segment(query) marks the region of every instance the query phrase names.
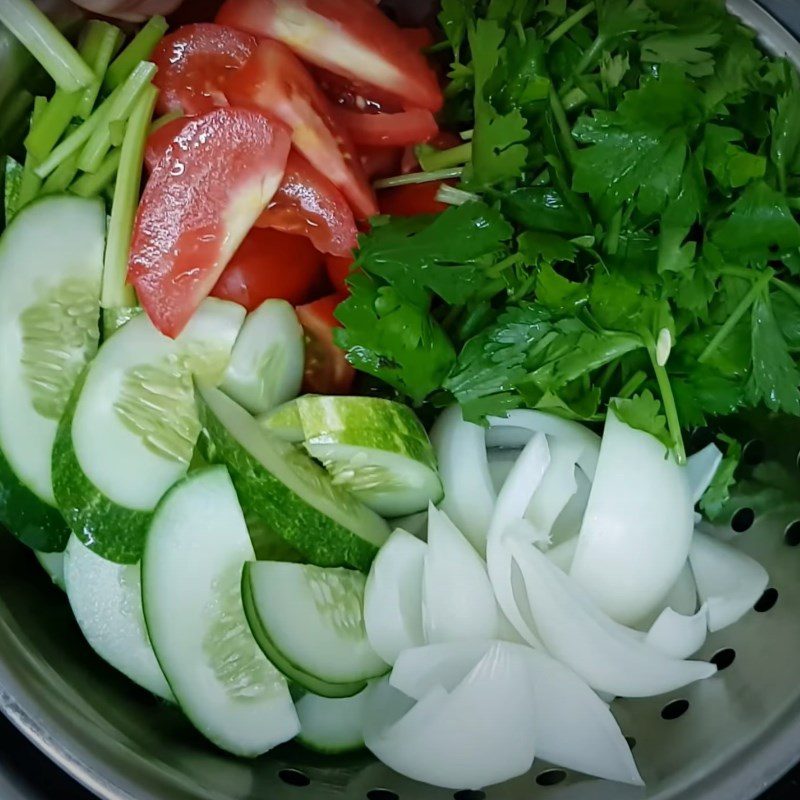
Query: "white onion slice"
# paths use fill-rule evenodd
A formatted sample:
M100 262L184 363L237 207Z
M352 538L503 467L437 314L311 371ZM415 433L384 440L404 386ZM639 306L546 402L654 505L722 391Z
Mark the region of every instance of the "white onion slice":
M494 643L479 662L451 693L437 686L399 720L382 727L368 724L365 733L366 746L387 766L405 776L448 789L478 789L524 774L531 768L535 753L535 730L534 697L525 662L513 645ZM369 702L381 702L382 692L375 692ZM379 708L369 716L379 716Z
M545 552L546 557L562 571L568 574L572 564L578 544L578 537L576 536L551 548Z
M516 594L523 588L518 578L515 582L512 558L508 548L503 545L502 539L510 524L524 523L522 517L533 494L540 484L549 463L549 449L545 435L538 432L527 444L518 458L499 495L490 526L486 549L488 573L499 605L504 615L524 641L533 646L540 646L540 641L532 627L521 612Z
M550 540L551 534L554 524L578 489L576 477L576 465L583 448L583 442L563 437L554 437L548 441L550 462L542 480L532 497L525 512L525 517Z
M488 466L484 429L477 425L464 421L459 406L453 406L442 413L431 430L431 438L436 454L445 496L440 506L479 552L484 553L486 536L495 502L496 496Z
M380 550L373 563L366 584L364 602L364 617L365 627L371 646L380 657L389 664L393 664L401 652L409 648L421 646L425 642L422 617L422 599L424 564L427 545L404 530L396 529Z
M702 647L706 640L708 632L708 615L707 606L703 605L697 613L691 616L681 614L668 607L661 613L646 635L645 642L671 658L682 659L688 659Z
M696 583L688 559L666 599L665 606L684 616L692 616L698 611L698 600Z
M716 632L734 624L750 610L762 595L768 584L769 579L767 571L755 560L731 545L696 531L691 547L690 562L701 602L707 604L709 631Z
M543 433L552 438L562 438L581 442L583 446L578 462L591 481L593 479L600 451L600 437L580 423L543 412L529 409L511 410L506 417L490 417L488 420L490 427L486 432L486 444L490 447L523 447L530 439L532 433Z
M555 522L552 529L551 539L554 546L573 538L577 539L583 522L591 490L591 483L581 468L575 470L575 478L577 486L576 492L569 501L564 509Z
M711 443L701 450L688 458L686 468L686 472L694 505L699 501L711 483L723 458L723 454L715 444Z
M693 532L693 505L685 473L655 437L630 427L610 411L607 416L598 465L571 570L571 574L609 616L621 623L631 625L641 621L658 608L675 582L686 561Z
M428 542L424 565L423 594L423 626L427 642L432 643L474 638L494 639L498 634L499 618L497 604L484 561L444 512L431 505L428 514Z
M492 448L488 453L488 462L489 470L493 486L496 492L500 492L520 453L520 449L502 448Z
M710 676L717 671L712 664L671 659L645 643L641 634L617 623L602 611L582 588L555 566L536 548L522 541L507 537L504 542L519 565L524 579L531 612L541 639L550 653L577 673L595 690L623 697L644 697L665 693Z

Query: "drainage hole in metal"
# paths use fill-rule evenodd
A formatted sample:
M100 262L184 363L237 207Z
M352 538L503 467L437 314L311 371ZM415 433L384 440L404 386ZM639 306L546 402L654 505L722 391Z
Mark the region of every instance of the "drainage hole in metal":
M779 598L779 592L774 588L768 588L754 606L755 611L759 613L764 613L770 611L776 604Z
M386 789L377 788L369 791L367 795L368 800L399 800L399 796L394 792Z
M800 520L796 520L789 524L786 529L784 535L784 539L786 544L791 547L795 547L800 546Z
M566 779L567 774L564 770L556 769L551 769L540 773L536 778L536 783L541 786L553 786L561 783Z
M311 781L309 777L301 771L293 769L283 769L278 774L279 779L288 785L296 787L305 787L310 785Z
M733 664L736 658L736 651L731 648L723 648L716 653L711 657L710 662L716 666L719 671L725 670Z
M753 509L748 507L739 509L735 512L731 520L731 528L738 533L742 533L748 530L753 524L755 520L755 513Z
M678 719L686 713L690 706L689 702L683 698L669 703L662 709L661 714L662 719L670 721Z
M485 800L486 796L485 792L478 790L462 790L457 792L453 796L455 800Z
M755 439L748 442L743 449L742 460L747 464L753 466L757 465L764 461L766 454L766 447L764 441Z
M637 743L637 741L634 737L626 736L625 739L628 745L630 750L632 750L636 747Z

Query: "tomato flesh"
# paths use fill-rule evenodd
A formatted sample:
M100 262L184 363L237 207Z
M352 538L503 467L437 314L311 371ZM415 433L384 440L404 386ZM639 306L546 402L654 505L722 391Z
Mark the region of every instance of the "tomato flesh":
M158 163L165 155L174 141L189 121L188 117L179 117L161 126L148 136L144 158L148 172L152 172Z
M357 145L384 146L384 147L413 145L429 141L439 133L438 126L433 116L429 111L418 109L397 113L363 113L339 109L337 114Z
M436 199L443 182L428 182L428 183L399 186L381 191L379 195L380 213L394 216L404 217L422 214L435 214L443 212L449 207Z
M282 183L266 210L262 214L256 224L263 228L274 228L284 232L307 237L320 252L346 256L357 244L357 229L353 213L341 192L303 157L293 149L290 153Z
M307 61L357 82L374 86L399 97L409 106L438 111L442 105L442 93L435 74L415 45L402 35L399 28L372 4L345 0L228 0L218 14L217 21L260 36L269 36L285 43Z
M254 106L282 121L292 132L292 142L313 166L341 190L358 216L364 218L374 215L377 210L374 194L362 170L355 147L347 131L336 118L334 108L318 88L313 78L299 59L284 45L279 42L266 40L261 42L253 56L243 68L233 73L228 83L228 93L232 103L243 106Z
M395 148L363 145L359 147L359 154L362 166L370 180L389 177L397 175L400 171L403 148Z
M184 26L163 38L154 51L152 59L158 68L153 83L159 90L157 109L161 114L176 111L188 115L199 115L218 107L229 105L224 90L228 74L242 67L248 60L257 47L257 41L254 36L231 28L209 23L199 23Z
M351 272L351 267L354 262L354 257L351 255L343 257L333 256L328 255L325 259L325 266L329 281L338 294L345 296L350 292L346 282Z
M247 236L225 269L212 292L213 296L238 303L250 311L259 307L265 300L274 298L286 300L294 305L308 302L318 291L323 279L322 257L308 240L302 237L290 235L276 230L255 228Z
M306 352L303 392L328 395L335 394L346 394L350 392L355 378L355 369L346 361L345 352L334 343L333 330L341 325L334 315L335 308L346 298L341 295L335 294L320 299L307 305L299 306L296 310L298 318L305 332Z
M290 147L290 134L284 126L255 111L245 109L219 108L188 122L151 173L140 202L133 234L128 277L149 317L162 333L174 337L180 333L201 302L212 290L224 268L273 196L282 179Z

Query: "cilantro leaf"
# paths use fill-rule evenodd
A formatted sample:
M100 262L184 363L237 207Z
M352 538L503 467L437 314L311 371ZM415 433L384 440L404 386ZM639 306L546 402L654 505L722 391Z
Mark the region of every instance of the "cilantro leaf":
M719 43L721 37L719 33L699 32L666 31L652 35L641 43L641 59L646 63L678 65L688 74L694 77L700 77L712 75L714 71L714 54L708 50Z
M735 482L735 474L741 460L742 450L739 442L725 435L720 435L719 439L727 444L727 450L709 486L700 501L700 508L707 518L712 521L718 520L730 500L731 490Z
M428 306L428 293L432 292L448 303L457 304L465 302L482 282L484 268L494 263L496 257L505 251L506 243L512 236L512 229L499 212L480 202L469 202L461 206L454 206L436 217L396 218L385 224L374 226L370 234L362 238L356 266L392 285L398 294L421 306Z
M612 403L611 407L619 420L633 428L652 435L662 443L668 450L672 448L674 444L667 427L666 417L662 412L661 402L655 398L650 390L646 390L639 394L627 399L616 398Z
M474 4L467 0L441 0L441 10L438 16L438 20L458 60L461 47L466 35L467 25L473 21Z
M792 72L790 80L791 88L785 93L778 97L775 110L773 114L771 148L771 158L777 169L781 190L786 191L787 175L791 171L800 148L800 81L796 72Z
M752 180L762 178L766 175L767 159L763 156L750 153L735 143L743 140L744 136L742 132L729 127L709 124L704 131L705 152L705 166L714 176L719 186L724 189L739 188L744 186Z

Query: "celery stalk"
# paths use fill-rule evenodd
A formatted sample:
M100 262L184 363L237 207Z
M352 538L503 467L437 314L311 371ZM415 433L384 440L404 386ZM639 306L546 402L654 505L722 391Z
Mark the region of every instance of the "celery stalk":
M154 49L168 29L168 25L164 17L158 16L151 18L141 29L134 38L113 62L106 73L102 87L108 90L113 90L124 82L134 70L140 62L148 60Z
M89 85L95 76L75 49L48 18L36 6L31 0L1 0L0 5L0 20L25 47L51 76L59 88L67 92L74 92Z
M118 147L108 155L95 173L82 175L74 182L70 190L74 194L85 198L99 196L115 177L120 163L121 151Z
M37 160L29 153L26 156L23 172L20 183L17 207L17 211L33 200L37 195L41 187L41 180L36 173ZM43 97L36 97L31 117L31 126L35 125L38 120L44 112L48 101Z
M158 93L156 87L148 86L141 95L130 118L121 150L119 169L117 177L108 232L101 297L102 308L130 307L136 305L135 293L127 281L127 275L130 247L139 197L143 158L148 132Z
M95 77L92 83L84 89L76 109L76 115L82 119L87 119L93 110L102 85L103 80L114 53L123 36L122 31L117 27L103 21L90 21L86 39L87 48L91 47L92 51L91 57L87 56Z
M57 169L53 171L43 185L40 191L40 195L45 195L65 192L74 179L78 172L77 161L77 154L74 154L62 162Z
M81 91L65 92L58 89L48 103L39 120L32 127L24 142L26 150L30 153L40 162L46 159L66 130L73 118L80 97Z
M93 172L98 169L112 145L112 126L118 122L125 122L131 114L144 87L149 84L156 72L156 66L149 62L140 62L124 83L119 87L119 91L110 104L103 124L98 126L93 130L80 155L78 163L79 168L85 172Z

